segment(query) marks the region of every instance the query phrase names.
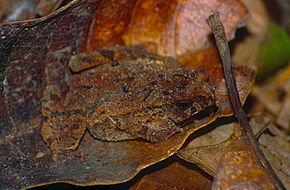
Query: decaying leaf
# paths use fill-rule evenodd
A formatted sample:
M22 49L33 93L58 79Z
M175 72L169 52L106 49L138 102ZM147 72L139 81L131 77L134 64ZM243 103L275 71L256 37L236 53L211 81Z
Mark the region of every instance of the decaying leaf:
M179 149L190 134L209 123L219 116L233 114L228 108L221 108L221 113L215 115L198 127L183 131L162 142L154 143L138 140L131 140L119 142L108 142L96 140L86 132L77 150L80 157L61 155L55 162L52 158L52 154L40 135L41 121L40 111L44 90L48 83L59 87L61 96L65 97L69 89L72 74L68 66L69 58L73 55L85 51L123 43L121 34L130 22L131 17L135 1L126 1L76 0L47 17L25 22L9 23L0 25L0 61L1 65L0 76L0 105L1 109L0 116L0 143L0 162L4 163L0 168L1 177L0 182L3 188L14 187L18 188L38 185L56 181L63 181L75 184L113 184L127 181L136 175L141 169L167 158L175 153ZM245 100L253 80L253 72L245 67L236 67L238 78L242 91L241 98ZM226 90L218 86L224 86L220 75L209 74L212 78L210 83L217 88L216 97L220 93L223 98ZM221 4L220 8L225 11L232 10L226 4ZM218 68L219 62L215 61L211 64L213 68ZM236 27L228 20L231 25L228 29L229 33ZM200 67L208 68L199 61L195 68ZM206 51L198 55L205 57ZM221 98L218 102L223 103L225 99ZM207 36L209 31L201 30L207 33L202 36ZM236 18L232 14L231 18ZM190 64L193 69L194 64Z

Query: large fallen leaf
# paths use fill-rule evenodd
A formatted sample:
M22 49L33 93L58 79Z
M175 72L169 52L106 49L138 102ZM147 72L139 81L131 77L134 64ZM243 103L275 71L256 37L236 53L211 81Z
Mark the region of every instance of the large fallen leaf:
M239 0L204 0L200 1L188 0L181 1L169 0L158 0L160 1L150 0L144 1L138 0L132 13L132 18L127 29L122 36L126 45L130 45L143 44L151 52L157 53L157 54L177 57L186 53L198 50L204 48L207 44L209 40L209 32L208 27L204 21L213 11L219 11L226 29L227 35L229 39L233 39L235 29L241 21L245 20L247 14L247 10Z
M0 160L2 164L0 168L1 177L0 182L3 188L13 187L18 188L58 181L64 181L76 184L114 184L129 180L143 168L165 159L175 153L182 145L188 136L199 128L214 120L217 115L204 122L201 126L184 131L173 136L167 140L159 143L151 143L137 140L118 142L107 142L99 141L86 134L78 147L81 157L59 155L61 157L54 162L50 151L42 139L40 133L40 108L42 95L47 83L47 71L50 75L50 83L54 84L60 88L63 96L67 93L71 72L67 66L69 58L74 54L91 49L92 42L99 42L97 47L101 48L110 45L122 44L120 33L126 25L125 20L129 21L134 1L120 1L76 0L65 7L47 17L31 21L0 25L0 61L1 65L0 76L0 105L1 109L0 118L1 137L0 142ZM246 73L247 69L242 68L240 77L241 83L241 89L246 89L242 98L243 100L247 96L251 77ZM200 63L197 67L206 67ZM217 86L222 84L212 83ZM224 8L228 7L224 4Z

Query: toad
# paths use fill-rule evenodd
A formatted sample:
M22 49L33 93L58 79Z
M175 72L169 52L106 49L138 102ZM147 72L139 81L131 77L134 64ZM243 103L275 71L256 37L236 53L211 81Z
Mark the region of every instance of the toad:
M207 83L208 77L206 69L191 69L184 66L170 58L162 57L134 49L122 47L77 54L71 57L69 64L72 74L68 92L63 98L58 87L48 84L45 90L41 108L42 116L42 122L41 135L52 151L53 155L70 152L76 149L86 130L96 139L106 141L119 141L133 139L142 139L153 143L163 141L178 132L182 131L187 124L194 122L198 124L216 110L214 92L214 88Z

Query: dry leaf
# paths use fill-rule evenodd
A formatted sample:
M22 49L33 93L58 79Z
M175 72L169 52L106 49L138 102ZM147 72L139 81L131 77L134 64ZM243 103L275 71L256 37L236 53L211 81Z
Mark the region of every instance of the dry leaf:
M232 188L243 189L257 189L255 188L264 189L276 189L269 176L261 165L259 165L259 162L255 156L254 152L251 149L243 136L240 136L223 148L224 152L219 162L217 171L214 180L212 188L215 189L228 189Z
M188 144L185 147L178 151L178 156L187 161L195 164L209 174L221 179L219 172L217 175L218 167L221 167L219 163L225 161L221 161L222 155L226 153L231 154L227 159L235 159L230 157L236 156L237 162L232 161L232 162L223 163L224 168L220 168L220 172L224 170L229 171L231 175L239 174L240 175L232 178L224 173L222 173L222 177L228 177L229 180L236 184L255 183L259 184L261 180L259 177L265 178L265 172L261 170L260 166L255 165L258 164L249 153L249 148L241 146L244 150L237 150L237 152L230 152L232 144L236 144L238 140L243 143L240 139L236 140L238 135L234 133L230 138L226 138L232 133L233 123L229 124L220 126L208 133L199 137L195 138ZM266 155L275 171L286 187L289 186L287 176L289 176L288 167L289 163L288 159L289 155L289 142L286 142L286 135L271 124L269 126L271 119L260 114L257 114L251 118L249 123L252 127L255 134L259 137L259 141L265 154ZM243 168L247 163L252 165L252 167L257 168L260 172L260 174L254 172L249 169ZM263 132L267 128L274 130L276 135L275 137ZM236 171L240 166L242 171ZM238 166L232 166L235 162ZM251 180L257 181L255 182L250 182ZM224 185L226 188L226 181ZM247 158L248 159L243 158L243 156ZM254 179L248 179L252 177ZM244 159L244 161L240 160Z
M227 32L227 36L232 39L234 35L233 31L244 21L247 15L247 10L241 2L236 0L228 0L224 1L220 0L209 0L197 1L187 0L183 1L165 0L156 1L152 0L143 1L139 0L136 4L132 13L132 18L127 29L122 36L126 45L134 45L143 44L150 51L162 55L177 57L189 52L199 50L207 46L209 39L209 29L204 20L214 11L219 11Z
M279 178L288 190L290 188L290 184L289 180L290 174L289 167L290 169L290 163L289 159L290 155L290 145L286 132L284 131L279 130L278 127L273 124L272 123L269 127L270 132L274 135L265 133L259 138L259 142L263 151L268 159Z
M290 71L290 66L288 63L288 67L284 70L279 71L272 79L262 84L258 84L254 86L252 90L252 94L262 105L264 107L271 113L277 117L277 123L286 130L289 130L290 115L289 114L289 99L290 89L289 84L290 79L289 75Z
M263 0L254 0L256 1L248 0L241 0L245 5L249 11L250 17L246 22L246 26L250 32L251 34L258 35L263 35L267 34L268 31L269 17Z
M242 65L247 65L247 66L256 70L260 66L261 62L260 57L260 48L263 42L264 44L265 40L265 36L253 35L249 35L251 36L248 36L241 42L235 47L234 52L232 58L233 63L237 65L244 64Z
M181 158L187 161L195 164L209 174L214 176L216 172L218 167L218 163L224 151L224 147L232 141L237 136L233 132L234 127L233 123L229 124L220 126L209 132L199 137L195 138L188 144L185 147L178 151L177 155Z
M211 181L197 171L187 167L181 163L179 162L174 162L164 168L161 169L153 172L147 175L146 175L133 186L129 189L132 190L142 190L173 189L199 189L203 190L206 189L210 189L211 185Z
M58 8L64 0L39 0L39 1L36 8L37 13L42 16L46 15L52 12Z
M181 158L189 162L194 163L210 175L214 176L217 170L219 161L224 151L224 148L236 138L237 138L238 134L237 132L233 132L235 123L231 123L229 124L222 125L215 128L209 132L201 136L199 136L193 139L184 147L178 151L177 155ZM257 125L255 121L257 117L253 117L250 121L250 125L253 126L254 133L257 134L265 127L262 125Z

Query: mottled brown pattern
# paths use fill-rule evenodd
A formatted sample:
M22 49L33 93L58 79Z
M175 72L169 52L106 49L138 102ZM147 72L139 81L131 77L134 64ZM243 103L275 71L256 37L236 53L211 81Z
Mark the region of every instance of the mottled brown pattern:
M86 129L97 139L109 141L115 141L140 138L153 142L163 141L177 132L181 131L184 126L192 122L199 123L205 118L214 113L215 103L214 88L207 83L208 77L206 70L202 69L193 70L169 59L150 54L139 57L133 54L130 48L121 48L98 50L102 53L85 53L81 54L81 59L74 57L70 64L78 68L78 72L73 74L71 83L68 91L64 99L61 97L60 90L54 85L49 85L46 87L44 100L42 106L42 115L43 120L41 132L44 139L51 149L54 154L75 150ZM82 63L82 60L90 60L91 65L97 60L95 68L88 69L87 65ZM123 57L118 57L118 65L114 61L114 55L127 55ZM79 60L81 66L85 65L83 72L80 66L76 66L75 60ZM102 59L103 55L110 58L112 62L108 62L105 58ZM103 64L101 60L106 60Z

